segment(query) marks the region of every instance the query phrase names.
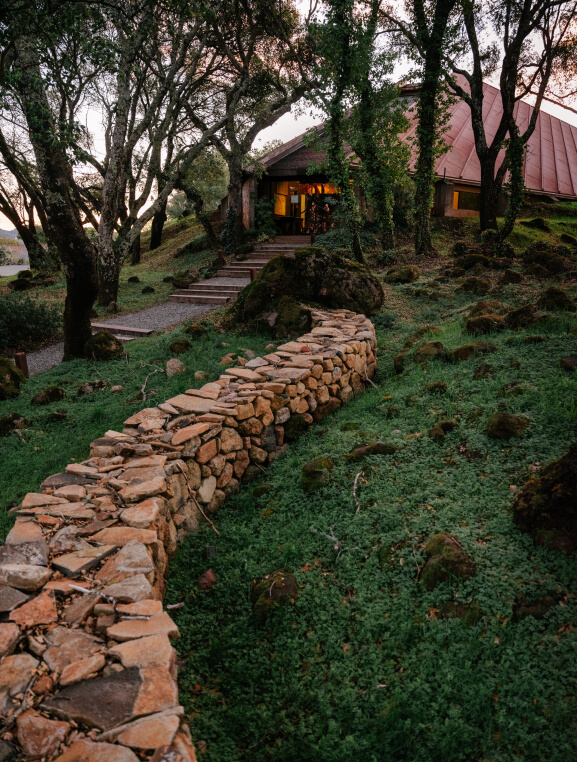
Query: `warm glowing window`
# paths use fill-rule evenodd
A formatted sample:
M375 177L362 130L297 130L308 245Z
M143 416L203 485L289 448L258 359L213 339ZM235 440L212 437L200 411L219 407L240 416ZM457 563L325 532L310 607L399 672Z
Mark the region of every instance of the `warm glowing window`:
M453 207L455 209L459 209L471 211L480 211L480 193L461 191L454 192Z

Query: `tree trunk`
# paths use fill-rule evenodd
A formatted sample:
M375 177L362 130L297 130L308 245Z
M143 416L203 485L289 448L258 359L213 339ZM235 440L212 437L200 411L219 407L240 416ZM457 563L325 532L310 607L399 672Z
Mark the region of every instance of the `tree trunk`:
M353 254L357 262L366 266L366 262L363 254L362 247L360 239L360 227L358 222L354 222L352 226L352 244Z
M64 359L84 356L84 345L91 335L90 313L97 293L96 251L84 229L71 186L72 170L64 149L55 138L56 131L42 76L37 52L31 39L23 36L17 46L19 75L18 88L36 161L41 186L47 199L46 212L66 277L67 287L64 317Z
M501 185L495 181L495 160L490 156L484 158L480 161L481 167L481 182L480 205L480 228L482 232L489 229L497 229L497 208L501 189Z
M109 261L106 267L101 267L99 272L98 305L107 307L112 303L116 303L118 299L119 278L121 269L121 263L117 258L112 261Z
M211 249L215 250L220 248L220 243L215 233L209 217L204 211L204 202L201 195L193 188L188 185L186 192L187 199L193 204L196 217L201 223L207 236Z
M167 204L165 202L162 207L157 211L153 217L151 225L150 245L149 248L150 251L157 249L162 243L162 234L164 225L167 219L166 208Z
M27 250L29 258L30 269L40 270L42 262L46 257L46 251L40 243L35 235L31 232L27 226L19 224L15 226L22 241Z
M234 158L229 161L229 187L228 192L229 208L233 210L234 214L234 239L235 247L239 247L243 244L244 236L243 209L243 177L242 170L238 162Z
M417 136L418 144L418 157L416 171L414 176L415 188L415 254L420 257L427 257L434 253L431 237L430 217L433 201L433 191L436 131L436 122L438 83L438 77L435 72L427 72L423 80L419 93Z
M141 261L141 238L140 233L134 241L131 247L131 265L133 266L139 264Z

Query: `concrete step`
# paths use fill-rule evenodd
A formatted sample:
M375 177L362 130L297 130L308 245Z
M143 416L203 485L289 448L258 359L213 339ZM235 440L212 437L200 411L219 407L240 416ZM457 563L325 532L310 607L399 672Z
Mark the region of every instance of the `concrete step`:
M244 287L244 285L213 284L212 284L208 283L195 283L191 284L185 289L179 289L180 292L185 291L202 291L207 293L214 292L230 293L233 294L240 292Z
M216 276L221 277L250 278L250 269L254 269L258 273L263 267L239 267L227 266L227 268L217 271Z
M184 293L180 294L171 294L169 298L172 301L177 302L197 304L224 305L231 301L232 297L228 296L210 295L203 294L201 295L192 295Z
M146 329L120 325L116 324L92 323L93 334L102 331L106 331L110 333L128 336L135 338L147 336L153 333L153 329Z

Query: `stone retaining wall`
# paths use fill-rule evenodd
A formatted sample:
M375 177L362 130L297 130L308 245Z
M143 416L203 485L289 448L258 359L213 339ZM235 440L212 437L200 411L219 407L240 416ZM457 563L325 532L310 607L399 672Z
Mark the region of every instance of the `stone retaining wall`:
M170 641L179 631L162 604L169 560L181 539L213 514L228 496L256 474L306 428L358 394L376 371L376 343L372 324L364 316L342 311L313 312L313 328L307 335L278 347L274 353L226 370L218 380L130 416L122 432L109 431L91 445L90 458L46 479L37 493L28 493L17 510L16 522L0 552L0 759L7 759L13 744L16 759L124 762L146 759L191 762L196 756L178 699L175 654Z

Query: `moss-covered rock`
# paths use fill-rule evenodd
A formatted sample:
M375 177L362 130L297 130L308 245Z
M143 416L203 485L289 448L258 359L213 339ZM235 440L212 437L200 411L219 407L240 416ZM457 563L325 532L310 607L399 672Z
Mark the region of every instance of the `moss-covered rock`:
M468 604L451 601L441 606L438 614L438 618L443 619L460 619L468 626L472 626L480 620L481 616L480 606L476 601Z
M272 485L267 483L263 483L255 488L253 492L254 497L259 498L265 495L270 493L273 489Z
M516 271L510 269L506 269L501 278L501 283L505 285L510 284L518 284L522 283L523 279L522 274Z
M498 347L494 344L487 342L472 342L456 348L447 354L447 359L452 362L465 361L479 355L483 355L497 351Z
M21 414L17 413L9 413L0 418L0 436L6 436L14 431L28 428L29 424Z
M46 405L65 399L66 393L62 388L56 386L52 386L46 388L34 397L31 401L32 404L39 405Z
M9 358L0 357L0 401L9 399L17 396L20 392L20 386L27 380L23 374Z
M486 433L489 438L503 440L508 440L515 437L520 437L529 424L528 420L503 411L499 411L491 416L487 424Z
M380 442L370 442L356 446L347 456L348 461L358 462L362 460L366 457L373 455L393 455L399 448L388 443Z
M540 217L529 220L521 220L520 223L522 225L529 228L536 229L547 232L550 232L550 228L546 220Z
M497 300L480 300L471 307L469 311L469 316L472 317L480 316L490 314L498 314L503 308L503 304Z
M559 549L571 552L577 548L577 445L574 445L567 454L551 462L542 469L538 477L529 480L518 493L513 504L513 517L521 530L529 533L538 541L544 541Z
M279 570L254 581L251 588L250 595L254 616L257 624L264 624L274 611L287 604L294 603L298 596L298 587L296 579L292 574Z
M458 263L463 269L468 270L472 269L478 265L479 265L483 268L489 268L491 263L489 257L483 254L479 253L471 253L466 256L460 259L459 259Z
M419 267L415 265L407 265L389 270L385 278L386 282L391 283L409 283L417 280L421 276L421 271Z
M534 279L542 280L550 277L549 271L544 267L536 263L531 263L527 268L527 274L531 275Z
M537 312L537 307L532 304L528 304L508 312L505 317L505 325L509 328L515 329L527 327L532 324L535 320Z
M538 620L542 620L550 609L558 604L554 597L550 595L546 595L535 599L520 599L516 601L513 607L513 621L518 622L528 617L532 617Z
M287 442L291 442L295 441L308 430L309 425L303 415L299 414L294 414L284 423L284 437Z
M476 380L491 378L493 371L492 367L488 364L480 364L475 370L473 378Z
M397 375L403 373L405 366L406 353L402 352L397 354L394 358L393 363L394 370Z
M130 276L127 282L131 284L137 284L141 282L139 277L137 276Z
M487 314L469 318L466 324L465 332L475 335L482 335L501 330L505 327L505 318L502 316L494 314Z
M335 465L331 459L327 458L318 458L302 466L301 486L306 493L311 493L319 489L329 481L331 473Z
M183 354L187 352L192 346L190 342L186 339L177 339L170 344L169 347L170 352L177 354Z
M491 282L488 278L474 277L468 277L460 286L459 290L469 293L472 293L482 295L487 294L491 288Z
M383 306L384 294L380 281L364 266L318 247L308 247L295 252L295 256L278 256L269 261L255 280L243 289L225 315L224 325L232 327L243 323L280 337L279 328L283 327L286 335L308 329L310 325L310 314L300 306L299 302L315 303L332 308L344 308L369 315L379 310Z
M30 290L35 285L31 279L17 279L8 283L8 288L15 292L20 292Z
M550 311L563 311L576 312L576 306L574 302L563 289L556 287L550 287L544 291L537 301L537 307Z
M422 363L443 357L445 352L445 348L441 341L431 341L423 344L415 351L415 362Z
M428 433L429 437L438 442L444 441L446 434L454 430L457 426L457 422L453 420L442 420L438 421L434 427L430 429Z
M207 331L202 325L198 324L191 324L184 329L184 332L188 335L194 338L199 338L205 335Z
M560 367L564 370L571 372L575 372L577 369L577 356L568 356L560 359Z
M431 394L445 394L447 390L447 385L443 382L433 382L426 385L425 391Z
M576 246L577 248L577 238L574 236L566 233L562 233L560 237L560 239L562 242L571 246Z
M84 353L86 357L99 361L106 361L121 358L124 353L124 348L122 342L110 333L105 331L94 334L87 342L84 347Z
M433 536L428 542L425 548L428 559L420 574L420 582L428 590L432 590L440 583L446 581L453 582L460 579L467 579L475 575L475 565L472 559L464 553L460 545L456 539L444 531Z

